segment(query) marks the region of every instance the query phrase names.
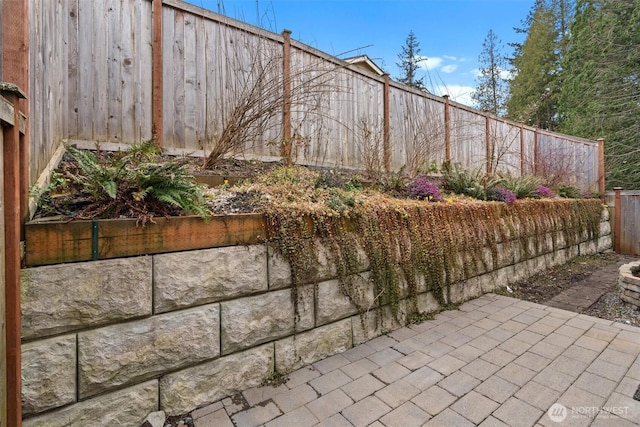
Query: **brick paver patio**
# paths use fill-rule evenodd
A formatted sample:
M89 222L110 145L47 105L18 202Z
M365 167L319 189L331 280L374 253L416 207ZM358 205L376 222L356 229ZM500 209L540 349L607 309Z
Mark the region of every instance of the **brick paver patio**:
M259 387L193 412L195 427L304 426L499 426L640 426L640 401L632 399L640 385L640 328L586 316L565 310L492 294L465 303L457 310L442 312L433 320L403 328L291 373L286 384L276 387Z

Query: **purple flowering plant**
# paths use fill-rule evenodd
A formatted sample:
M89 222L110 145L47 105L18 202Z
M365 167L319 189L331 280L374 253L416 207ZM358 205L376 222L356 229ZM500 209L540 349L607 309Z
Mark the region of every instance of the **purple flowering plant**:
M487 193L487 200L499 201L509 203L514 203L517 199L515 193L508 189L500 186L501 187L497 187L490 189Z
M539 198L555 198L555 193L549 188L545 186L538 186L536 190L535 191L535 195Z
M435 201L442 201L443 199L440 190L436 184L430 181L425 177L417 177L410 182L408 188L408 194L410 198L422 200Z

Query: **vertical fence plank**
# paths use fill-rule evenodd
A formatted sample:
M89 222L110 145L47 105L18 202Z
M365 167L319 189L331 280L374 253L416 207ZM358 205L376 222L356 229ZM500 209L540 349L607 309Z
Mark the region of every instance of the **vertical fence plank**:
M172 119L174 114L174 104L173 102L175 94L174 83L174 64L177 60L174 56L175 30L175 11L170 8L162 8L162 48L160 49L162 57L162 89L161 94L163 108L160 116L161 122L161 128L155 130L162 131L162 147L174 147L175 121ZM154 113L154 117L158 120L157 109ZM154 0L155 3L159 0ZM154 18L154 24L156 23Z
M92 114L90 118L93 122L93 136L96 141L103 141L108 140L107 121L108 113L107 102L110 83L107 72L108 54L108 42L109 38L108 23L109 15L115 12L107 2L92 2L93 34L93 44L91 54L93 58L92 71L93 76L92 87Z
M615 200L614 223L614 251L620 254L621 246L621 216L622 212L621 199L621 187L614 187L615 195Z
M391 133L390 126L390 78L389 74L385 74L384 77L383 102L383 148L384 168L386 172L390 172L391 168L390 137Z
M205 141L206 117L206 58L206 45L205 20L200 17L196 17L195 28L196 42L194 54L195 54L195 80L194 89L195 93L194 98L194 106L195 130L194 141L192 141L190 148L196 149L201 149L204 145Z
M282 100L282 132L283 138L281 155L285 164L289 164L292 160L291 107L291 31L286 29L281 32L284 40L283 47L283 57L282 61L283 73L283 84L282 89L283 93Z
M161 148L164 142L164 126L163 111L170 111L163 95L166 89L163 77L167 73L169 61L165 60L163 52L170 44L170 39L165 38L164 29L165 16L171 14L169 9L165 15L161 0L153 0L152 7L152 13L153 17L152 22L153 35L152 40L152 99L153 103L152 110L152 133L156 143Z
M183 106L182 110L184 131L182 143L179 147L190 148L196 145L196 110L197 88L197 77L196 44L197 40L196 29L196 17L191 14L185 13L183 22L184 24L183 41L183 55L182 59L184 78L184 86Z
M446 162L452 162L451 147L451 131L450 108L450 104L449 95L443 95L444 101L444 115L445 137L445 158Z
M107 48L107 62L99 65L99 69L106 67L107 71L107 79L105 82L108 86L106 96L101 102L106 103L107 114L106 118L107 124L107 130L105 136L108 140L115 142L121 141L123 123L126 119L122 111L123 93L123 89L121 73L121 63L123 59L122 48L118 34L122 32L127 32L129 28L124 27L122 21L123 15L129 12L123 10L122 0L111 1L106 14L107 20L106 24ZM104 84L97 75L96 80L98 85ZM100 122L100 117L96 117L96 121Z
M604 140L605 139L601 138L597 140L598 144L598 190L600 194L603 201L606 188L605 187L605 163L604 144Z

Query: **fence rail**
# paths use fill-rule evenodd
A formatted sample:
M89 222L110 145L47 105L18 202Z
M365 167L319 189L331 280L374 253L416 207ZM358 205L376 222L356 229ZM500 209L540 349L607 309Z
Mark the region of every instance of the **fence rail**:
M206 156L212 148L211 140L223 131L225 120L246 89L262 78L274 85L263 101L277 104L265 122L261 133L241 148L243 154L266 158L280 157L283 143L290 144L295 163L357 168L405 168L411 172L449 160L467 167L520 174L531 173L546 174L584 189L599 188L599 145L595 142L524 126L391 81L294 40L285 33L275 34L177 0L112 0L104 3L91 0L31 0L31 62L35 71L31 74L31 183L48 168L63 139L129 144L156 137L166 149ZM161 20L152 16L161 1ZM154 91L154 81L162 84ZM281 101L287 95L289 103Z

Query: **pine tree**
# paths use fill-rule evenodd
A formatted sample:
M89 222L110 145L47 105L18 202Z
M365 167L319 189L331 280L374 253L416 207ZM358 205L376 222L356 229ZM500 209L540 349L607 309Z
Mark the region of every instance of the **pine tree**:
M400 82L412 87L422 90L426 90L424 83L424 77L418 78L417 79L416 72L420 68L418 64L426 58L419 57L420 50L418 42L413 31L410 31L407 37L405 44L402 48L402 52L397 56L401 61L395 64L400 68L402 75L396 79Z
M510 61L513 68L514 77L510 84L507 106L508 116L513 119L542 128L553 129L558 126L558 117L557 106L563 71L561 65L568 41L570 23L573 19L573 0L537 0L523 24L525 28L516 29L516 32L527 33L524 43L511 45L514 49L514 55Z
M594 139L601 137L605 138L606 181L608 187L640 188L640 145L637 138L640 133L640 46L640 33L636 29L640 27L640 0L578 0L575 23L571 26L571 36L563 63L564 77L559 106L560 117L563 132Z
M508 93L508 85L506 80L501 76L507 70L507 61L502 52L502 43L492 29L489 31L483 43L483 50L479 57L480 70L480 75L477 79L477 85L476 89L472 94L472 99L476 102L477 106L480 110L487 111L499 116L503 116L506 111L505 106Z
M544 5L540 5L534 12L532 21L519 55L514 57L512 63L515 75L510 84L510 97L507 104L508 116L515 120L539 127L549 129L554 128L554 118L555 112L552 85L554 75L557 70L555 52L555 36L554 23L552 11Z

